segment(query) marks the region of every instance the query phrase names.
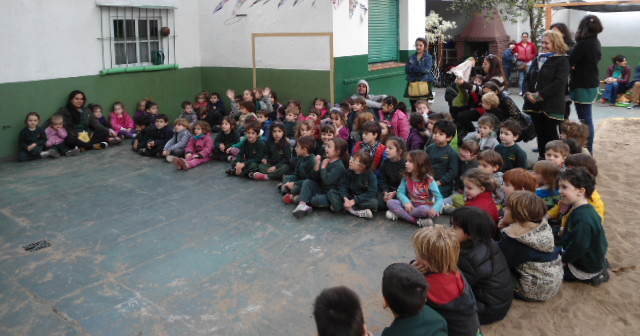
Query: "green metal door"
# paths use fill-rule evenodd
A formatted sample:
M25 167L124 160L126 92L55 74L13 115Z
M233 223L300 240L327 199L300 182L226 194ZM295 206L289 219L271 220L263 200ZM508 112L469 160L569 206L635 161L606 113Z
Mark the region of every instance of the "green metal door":
M368 59L369 63L389 61L394 61L398 60L399 38L399 23L398 19L399 15L398 0L373 0L369 2L369 52Z

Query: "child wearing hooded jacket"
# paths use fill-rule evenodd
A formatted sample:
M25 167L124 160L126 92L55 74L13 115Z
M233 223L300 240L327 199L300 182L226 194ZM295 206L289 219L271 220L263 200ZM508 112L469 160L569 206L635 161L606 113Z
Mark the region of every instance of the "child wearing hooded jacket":
M193 134L185 150L185 158L174 158L173 162L179 170L188 170L211 160L211 156L213 149L213 140L210 134L211 127L207 122L201 121L197 121L194 125L193 130Z
M399 102L394 96L388 96L382 100L381 108L379 112L379 120L384 121L392 127L395 135L400 137L407 142L410 132L410 128L408 116L405 112L408 108L404 102Z
M172 162L177 157L185 157L185 149L189 142L192 137L190 130L190 121L184 118L180 118L175 121L174 133L173 137L165 144L162 154L166 158L167 162Z

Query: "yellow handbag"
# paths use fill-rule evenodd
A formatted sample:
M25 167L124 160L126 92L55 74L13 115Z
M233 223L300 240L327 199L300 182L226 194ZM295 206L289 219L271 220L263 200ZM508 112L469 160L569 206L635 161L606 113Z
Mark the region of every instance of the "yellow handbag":
M78 133L78 139L83 142L87 143L91 141L91 137L89 135L86 131L83 131Z
M417 82L411 82L410 81L408 90L409 96L426 96L430 94L430 92L429 83L424 81L419 81Z

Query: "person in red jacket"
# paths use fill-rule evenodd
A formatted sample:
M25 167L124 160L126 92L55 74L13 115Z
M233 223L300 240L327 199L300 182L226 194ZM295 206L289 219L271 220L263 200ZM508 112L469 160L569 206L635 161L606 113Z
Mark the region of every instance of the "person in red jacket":
M474 168L466 172L463 178L465 198L466 198L465 206L476 207L486 212L491 216L495 223L498 223L499 219L499 214L498 209L493 199L493 193L499 186L498 182L489 174L483 171L478 168Z
M525 75L532 61L537 55L537 49L534 42L533 44L529 39L529 32L523 32L521 36L522 40L516 46L514 51L514 55L517 60L516 68L518 72L518 76L520 91L520 96L524 92L523 83Z

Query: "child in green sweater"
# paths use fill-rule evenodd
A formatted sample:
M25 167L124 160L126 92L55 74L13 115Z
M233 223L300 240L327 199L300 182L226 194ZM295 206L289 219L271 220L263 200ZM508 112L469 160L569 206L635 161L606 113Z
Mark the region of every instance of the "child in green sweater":
M291 175L289 175L284 179L283 183L278 185L278 190L284 195L283 199L283 203L290 204L294 202L293 197L300 193L303 182L311 176L314 167L316 163L316 157L312 155L315 148L316 142L312 136L303 136L298 139L296 147L297 158L294 171Z
M370 219L373 218L373 211L377 211L378 203L376 195L377 191L377 178L375 174L371 169L373 163L373 159L366 150L360 150L349 160L349 169L342 180L338 190L329 190L328 197L332 210L338 212L343 210L357 217Z
M45 131L40 126L40 117L38 113L34 112L31 112L26 115L25 122L26 127L21 130L18 141L19 149L18 157L20 161L24 161L36 159L47 156L51 156L52 158L56 158L60 156L58 152L54 149L48 151L44 149L47 138Z
M458 175L459 169L459 156L455 149L450 144L456 133L456 127L453 122L446 120L438 120L434 126L433 143L426 148L426 152L432 165L435 181L439 188L441 195L445 198L450 196L454 188L455 179Z
M595 178L583 167L566 169L561 178L559 190L563 203L571 205L572 209L566 216L566 228L561 235L562 253L562 261L564 265L564 280L581 282L597 286L609 280L608 267L606 256L608 245L601 218L593 206L589 204L589 200L595 189Z
M259 166L259 172L249 173L249 177L258 180L276 180L281 179L283 175L289 172L290 168L289 164L291 156L291 147L287 139L285 126L280 121L274 121L270 126L269 131L270 139L267 143L265 156Z
M517 145L516 140L517 142L522 133L522 129L518 122L514 120L507 120L500 125L500 138L501 144L498 145L493 149L502 156L504 163L501 169L502 173L514 168L520 168L527 169L527 155L525 151Z
M231 162L233 166L226 171L227 174L233 176L248 176L249 173L257 171L260 161L264 158L265 152L265 144L259 136L261 125L257 122L253 121L245 124L245 132L246 140L242 145L235 160Z

